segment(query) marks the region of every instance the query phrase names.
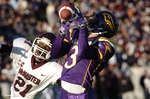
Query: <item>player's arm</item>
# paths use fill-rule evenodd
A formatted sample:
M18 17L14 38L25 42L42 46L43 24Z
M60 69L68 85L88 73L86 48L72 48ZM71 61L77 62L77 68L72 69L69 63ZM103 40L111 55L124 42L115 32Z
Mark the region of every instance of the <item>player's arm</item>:
M10 55L12 48L12 43L8 44L0 44L0 52L1 54L5 54Z
M67 23L65 24L61 24L60 34L58 35L57 35L52 47L51 57L54 58L58 58L63 56L68 53L70 49L73 44L74 40L77 39L79 33L79 29L77 29L75 25L71 25ZM65 30L65 34L64 32ZM63 35L62 33L63 31Z
M50 84L54 85L55 84L59 84L60 82L59 78L61 77L62 72L63 68L60 64L56 63L54 63L52 68L51 66L52 72L51 70L51 75L48 75L50 79L51 79Z
M78 39L79 34L79 30L80 30L78 26L80 24L77 24L79 20L80 17L78 16L79 14L80 13L75 13L78 17L72 18L66 21L61 22L60 27L60 34L61 35L57 36L52 48L53 51L52 52L53 55L52 56L56 58L57 56L57 58L62 56L68 53L70 49L74 42L75 41ZM83 34L84 36L84 34L85 33L81 34L81 39ZM82 53L82 49L80 52ZM76 11L78 10L73 9ZM81 46L83 47L82 43ZM60 19L62 18L60 17L59 17Z
M86 54L88 58L96 59L100 61L108 61L110 58L111 57L113 56L115 51L112 43L108 41L98 41L93 45L89 45L91 46L87 49L86 53L88 54Z
M69 50L71 46L71 43L65 40L65 39L62 35L58 35L55 40L52 46L51 53L51 58L58 58L64 56Z
M80 24L80 28L79 29L80 31L79 31L79 37L78 37L78 56L81 57L83 56L87 48L90 46L88 45L88 31L87 31L87 28L85 23L82 23ZM81 19L82 21L85 21ZM82 24L82 26L81 25ZM81 21L80 21L81 22ZM80 59L80 58L79 59Z
M60 27L60 32L61 34L66 36L65 39L66 41L70 42L74 42L74 40L78 38L79 33L79 29L78 25L82 25L79 23L83 23L78 21L83 21L80 19L84 19L81 12L79 8L72 3L70 2L65 2L63 3L58 7L59 19L61 20Z

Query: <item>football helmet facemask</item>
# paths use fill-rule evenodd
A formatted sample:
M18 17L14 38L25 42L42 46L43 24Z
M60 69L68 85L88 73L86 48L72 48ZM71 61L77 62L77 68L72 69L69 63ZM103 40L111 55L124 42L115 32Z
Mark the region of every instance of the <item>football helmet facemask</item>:
M113 36L117 33L118 27L119 26L117 18L110 12L108 11L98 11L98 12L94 14L91 16L87 17L87 22L89 31L92 32L101 34L102 36L109 37L109 38Z
M52 33L46 33L42 34L36 38L35 39L33 42L32 47L32 53L35 57L40 59L45 60L49 59L51 55L50 56L51 52L52 44L55 38L55 35Z

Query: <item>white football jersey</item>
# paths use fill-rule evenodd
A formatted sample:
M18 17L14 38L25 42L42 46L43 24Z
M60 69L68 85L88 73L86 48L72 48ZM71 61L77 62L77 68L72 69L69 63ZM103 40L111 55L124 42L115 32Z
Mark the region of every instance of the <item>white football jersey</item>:
M29 49L29 51L23 54L19 55L19 58L21 59L16 60L16 64L19 66L18 71L15 78L13 85L11 87L11 99L33 99L36 94L46 88L48 85L53 84L60 78L62 70L62 66L55 62L56 61L51 60L51 61L39 64L38 65L34 64L34 60L33 56L31 52L31 49ZM17 54L16 54L12 57L13 59L18 58ZM18 47L19 49L19 46Z
M12 65L14 70L17 70L19 68L18 63L19 59L22 57L27 57L25 55L26 51L27 53L28 51L31 47L31 42L22 37L20 37L13 40L13 46L10 56L13 60L12 61Z

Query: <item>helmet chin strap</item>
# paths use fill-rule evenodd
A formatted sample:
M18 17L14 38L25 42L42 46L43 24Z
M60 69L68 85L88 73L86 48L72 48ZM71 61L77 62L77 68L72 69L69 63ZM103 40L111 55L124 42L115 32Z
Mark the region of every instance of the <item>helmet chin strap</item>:
M106 33L108 32L106 31L102 32L98 32L93 34L101 35L101 36Z
M95 35L95 37L99 37L104 35L104 34L108 32L106 31L102 32L93 32L89 34L91 35Z
M41 59L34 56L35 60L35 64L41 63L42 62L46 60L42 59Z
M51 52L48 52L46 56L46 60L50 58L51 56L51 54L50 56Z

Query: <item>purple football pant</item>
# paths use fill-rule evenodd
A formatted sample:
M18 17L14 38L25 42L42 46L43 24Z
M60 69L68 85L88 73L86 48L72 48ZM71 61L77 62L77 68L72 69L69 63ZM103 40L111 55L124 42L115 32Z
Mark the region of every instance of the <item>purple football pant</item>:
M88 92L87 92L80 94L73 94L69 93L62 88L61 89L61 98L59 99L88 99Z

